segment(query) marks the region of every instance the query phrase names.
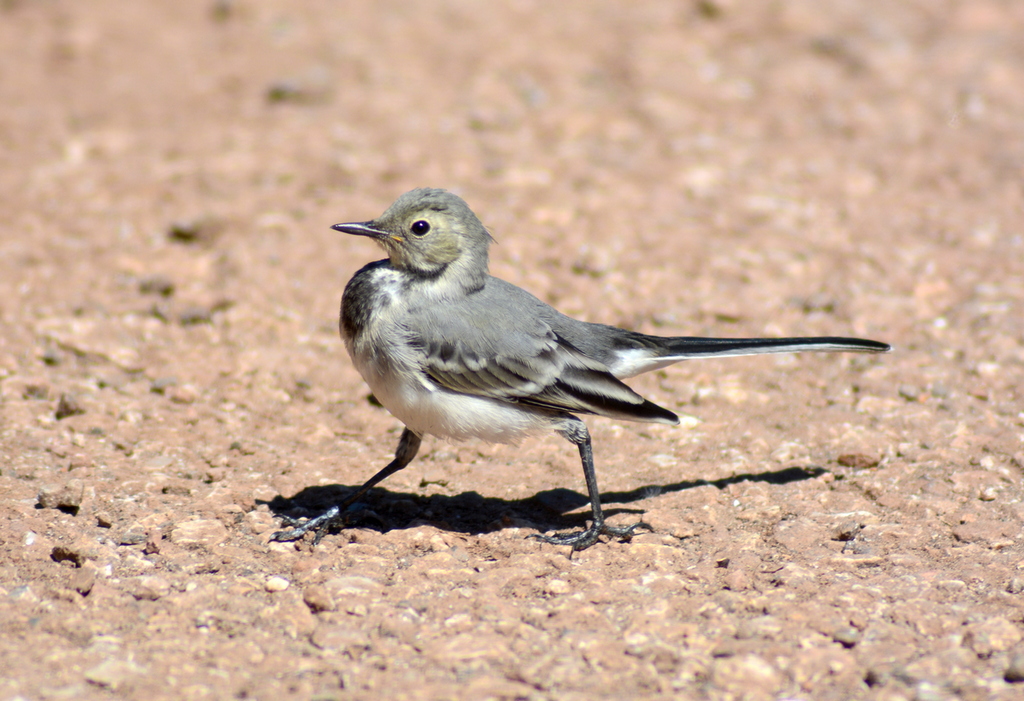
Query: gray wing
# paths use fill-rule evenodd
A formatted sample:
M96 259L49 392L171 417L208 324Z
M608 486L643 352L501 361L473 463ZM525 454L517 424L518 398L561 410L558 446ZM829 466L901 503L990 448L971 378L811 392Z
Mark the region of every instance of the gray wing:
M490 286L479 292L449 305L442 305L411 312L408 322L411 340L422 352L424 373L439 386L453 391L559 411L594 414L629 420L677 424L678 416L646 400L612 375L607 366L586 356L554 330L537 305L543 304L531 295L510 285Z

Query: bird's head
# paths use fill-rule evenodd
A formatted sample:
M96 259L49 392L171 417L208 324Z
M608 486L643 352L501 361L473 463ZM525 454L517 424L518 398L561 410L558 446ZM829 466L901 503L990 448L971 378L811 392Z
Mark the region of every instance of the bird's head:
M365 222L336 224L331 228L345 233L370 237L384 247L394 268L424 277L433 278L451 275L467 282L474 282L487 273L488 249L492 239L486 228L460 197L441 189L420 188L404 193L377 219Z

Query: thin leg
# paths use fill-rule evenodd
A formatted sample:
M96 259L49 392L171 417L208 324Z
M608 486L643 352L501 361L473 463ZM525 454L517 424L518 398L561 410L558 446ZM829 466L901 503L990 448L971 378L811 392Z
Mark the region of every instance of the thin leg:
M629 540L637 528L653 529L642 521L627 527L616 527L607 525L604 519L594 465L591 439L586 425L576 417L570 416L558 433L578 447L592 510L592 524L583 531L572 533L560 533L552 536L534 535L533 537L546 542L559 545L570 545L573 551L581 551L593 545L602 534Z
M405 427L402 434L393 460L358 489L339 504L333 506L323 513L291 529L277 532L271 537L271 541L292 541L300 539L309 531L315 531L313 545L316 545L333 525L343 525L345 521L344 512L378 483L407 466L415 457L421 444L421 437ZM286 522L286 525L295 525L296 521Z

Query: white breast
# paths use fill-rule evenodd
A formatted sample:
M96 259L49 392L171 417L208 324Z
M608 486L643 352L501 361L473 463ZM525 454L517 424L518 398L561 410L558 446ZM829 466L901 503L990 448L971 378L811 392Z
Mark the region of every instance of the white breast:
M432 435L455 440L476 437L490 442L513 443L530 433L551 429L555 424L547 414L509 402L458 393L437 386L421 371L419 352L404 336L404 329L399 320L399 296L403 291L397 271L381 268L374 271L374 307L368 321L356 338L345 338L346 346L355 366L381 404L410 429L420 435Z

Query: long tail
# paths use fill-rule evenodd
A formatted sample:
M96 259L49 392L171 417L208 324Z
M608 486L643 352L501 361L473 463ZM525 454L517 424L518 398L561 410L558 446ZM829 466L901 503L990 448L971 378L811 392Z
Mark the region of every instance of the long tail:
M661 360L724 356L737 356L772 353L803 352L813 351L824 352L861 352L882 353L891 351L892 347L888 344L872 340L840 337L755 338L745 339L707 338L695 337L676 337L668 339L663 347L666 351Z
M823 352L857 352L884 353L892 350L890 345L872 340L838 337L758 338L748 338L658 337L634 335L632 340L640 342L630 348L623 348L616 352L609 365L612 374L619 379L629 378L639 374L666 367L682 360L699 358L814 351Z

